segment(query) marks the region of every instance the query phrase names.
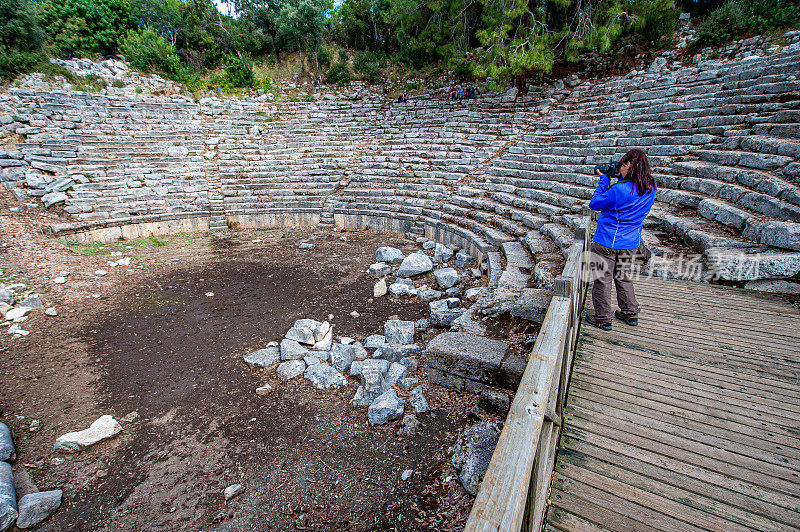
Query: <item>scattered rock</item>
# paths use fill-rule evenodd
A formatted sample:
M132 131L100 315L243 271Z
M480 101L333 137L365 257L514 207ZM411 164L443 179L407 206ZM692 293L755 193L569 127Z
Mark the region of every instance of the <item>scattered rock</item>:
M275 347L267 347L269 348L262 349L249 354L244 357L244 361L248 364L252 366L270 367L281 362L281 352L279 348Z
M488 389L484 389L479 393L478 406L484 410L492 414L502 418L505 418L510 408L511 400L509 393L500 391Z
M414 414L405 414L401 422L401 425L398 431L398 436L404 438L412 438L415 436L420 425L420 423L417 419Z
M433 263L430 257L421 252L415 252L404 259L396 273L397 277L411 277L431 271L433 268Z
M465 251L462 250L455 254L455 266L458 268L466 268L472 266L476 262L475 258Z
M4 531L10 528L14 523L18 516L16 495L12 469L9 463L4 462L0 462L0 531Z
M260 396L265 396L270 394L273 390L272 386L267 383L265 383L265 384L255 390L255 393Z
M407 367L410 372L415 372L418 368L418 362L416 358L412 357L404 357L399 360L399 363Z
M387 386L392 386L397 383L397 381L408 376L409 372L408 368L398 362L392 362L389 369L385 379Z
M369 274L375 278L381 278L386 276L390 274L392 270L391 266L383 262L377 262L379 263L372 264L369 268Z
M395 298L409 298L413 297L417 294L417 290L412 286L399 282L395 282L390 285L388 289L390 295Z
M286 332L285 338L289 340L293 340L301 344L312 346L316 343L313 329L301 326L294 326Z
M32 309L37 309L44 308L44 306L39 295L40 294L33 294L20 302L20 307L26 307Z
M80 451L100 441L114 436L122 430L120 424L110 415L103 415L90 425L90 427L81 431L67 433L59 437L54 444L54 450L60 452L71 453Z
M428 319L427 318L423 318L418 320L415 322L415 328L418 329L422 330L426 330L430 327L430 323Z
M388 344L412 344L414 340L414 322L410 321L396 320L386 320L384 327L384 336Z
M447 262L453 258L454 251L448 247L440 243L436 243L435 245L434 258L433 256L434 262L441 263Z
M34 433L39 431L41 427L41 421L37 419L33 419L30 424L28 429L30 433L31 432Z
M401 475L401 481L406 481L411 478L414 472L414 470L404 470L402 474Z
M64 284L66 283L66 279L64 277L60 276L58 276L52 281L56 284Z
M430 408L426 399L423 394L422 387L417 387L411 391L409 400L411 405L415 410L419 414L426 412L430 410Z
M407 377L399 380L398 383L403 389L408 390L412 389L419 384L419 379Z
M348 372L352 363L355 359L355 351L354 346L342 344L334 344L330 352L330 357L332 365L341 372Z
M373 290L373 297L377 298L378 297L382 297L387 294L388 290L387 288L387 284L385 279L381 279L374 285Z
M472 301L475 301L484 296L488 293L489 289L486 287L477 287L471 288L466 290L465 295L466 298Z
M454 286L460 282L460 278L457 270L450 268L442 268L434 272L434 276L438 285L443 289L447 289Z
M50 316L57 316L58 314L57 309L54 307L49 307L44 311L45 315Z
M302 360L288 360L278 365L277 370L278 377L282 380L289 380L303 374L306 368L306 363Z
M365 362L361 369L361 383L352 402L354 406L370 406L380 397L387 392L388 389L380 369L377 364L368 364Z
M8 462L16 460L16 454L13 440L9 427L4 423L0 422L0 461Z
M402 251L396 248L386 246L377 249L375 255L375 260L379 262L383 262L391 264L401 264L405 258L405 256Z
M226 501L231 499L245 492L245 487L240 484L235 484L225 488L224 492L224 496Z
M302 250L313 250L315 247L315 245L310 243L304 242L305 243L301 243L298 247Z
M371 350L383 347L387 342L385 336L381 335L370 335L365 339L363 344L365 348Z
M309 350L296 341L291 339L282 339L280 346L280 352L281 360L299 360L309 355Z
M350 314L351 317L356 318L360 317L360 313L356 311L352 311Z
M450 305L446 299L440 300L429 302L430 318L430 324L436 326L449 327L452 323L464 310L458 309L451 309Z
M29 313L31 309L27 307L17 307L8 311L5 316L5 320L12 321L22 317Z
M429 301L438 299L442 297L442 292L429 288L421 288L417 291L417 295L421 301Z
M369 406L368 413L368 420L370 425L374 425L385 424L402 416L405 408L405 402L398 397L394 389L390 389L381 395Z
M303 376L312 383L317 389L325 389L336 388L347 385L347 380L345 376L330 365L326 363L318 363L307 368Z
M496 445L499 439L500 431L495 423L483 422L472 426L466 429L454 448L452 464L458 473L458 477L466 491L472 495L476 495L483 477L488 467Z
M376 353L376 357L380 356L382 358L393 362L398 361L407 356L421 351L420 345L414 344L405 344L401 345L397 344L388 344L382 348L380 354Z
M61 489L41 492L31 493L22 497L19 502L19 515L17 519L16 526L22 529L33 527L47 518L60 507L63 493Z
M15 296L14 292L4 287L0 286L0 302L5 303L9 305L13 305L15 301Z

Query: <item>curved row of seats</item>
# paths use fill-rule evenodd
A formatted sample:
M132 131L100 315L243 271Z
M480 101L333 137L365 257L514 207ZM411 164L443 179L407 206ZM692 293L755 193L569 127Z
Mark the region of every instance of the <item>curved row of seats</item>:
M78 93L17 91L24 112L30 114L32 128L21 148L32 165L31 173L59 173L75 179L65 209L79 221L90 223L132 223L142 217L195 214L210 217L212 230L235 224L255 226L288 223L352 225L421 233L464 246L483 259L509 243L522 243L534 260L532 275L539 286L551 286L582 210L595 188L593 167L638 146L648 153L659 188L658 200L642 236L647 256L659 257L683 251L708 252L715 249L771 250L791 258L800 250L800 114L800 44L775 54L738 61L705 61L694 67L677 64L620 78L587 81L571 89L549 91L541 97L507 102L498 96L484 95L478 100L452 101L430 95L399 103L380 97L273 103L209 98L195 102L185 98L130 100Z

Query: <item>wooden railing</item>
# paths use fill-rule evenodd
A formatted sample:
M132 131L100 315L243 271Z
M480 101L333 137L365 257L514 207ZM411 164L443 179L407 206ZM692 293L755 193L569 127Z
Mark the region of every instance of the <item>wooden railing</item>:
M554 294L505 423L501 435L471 511L465 530L472 531L539 531L543 520L561 425L561 421L583 307L589 282L588 261L592 219L586 214L575 232L576 242L570 247L563 273L556 278Z

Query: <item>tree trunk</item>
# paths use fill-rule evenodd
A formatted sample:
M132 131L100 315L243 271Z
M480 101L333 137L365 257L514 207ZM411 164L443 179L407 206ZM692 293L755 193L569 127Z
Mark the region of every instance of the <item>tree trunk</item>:
M274 32L270 32L273 50L275 54L277 63L280 63L281 61L279 50L279 48L277 44L277 31L272 31Z

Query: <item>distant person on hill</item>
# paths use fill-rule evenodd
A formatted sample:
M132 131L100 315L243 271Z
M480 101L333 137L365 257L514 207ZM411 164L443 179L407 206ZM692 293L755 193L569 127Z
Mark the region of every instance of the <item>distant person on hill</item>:
M449 92L450 100L456 100L457 98L457 88L456 90L455 86L451 85Z
M632 279L633 262L639 248L644 219L648 216L655 200L656 184L651 174L650 167L646 154L641 149L631 149L620 159L617 172L614 164L595 167L595 171L601 176L599 183L590 200L589 208L601 212L591 246L590 270L594 281L592 291L594 314L585 316L587 322L604 330L611 330L614 317L633 327L638 324L639 305L635 297ZM616 287L619 309L612 314L612 278ZM616 174L618 181L611 186L609 174Z
M403 92L398 99L398 103L399 101L400 103L408 101L408 96L407 89L404 89Z

